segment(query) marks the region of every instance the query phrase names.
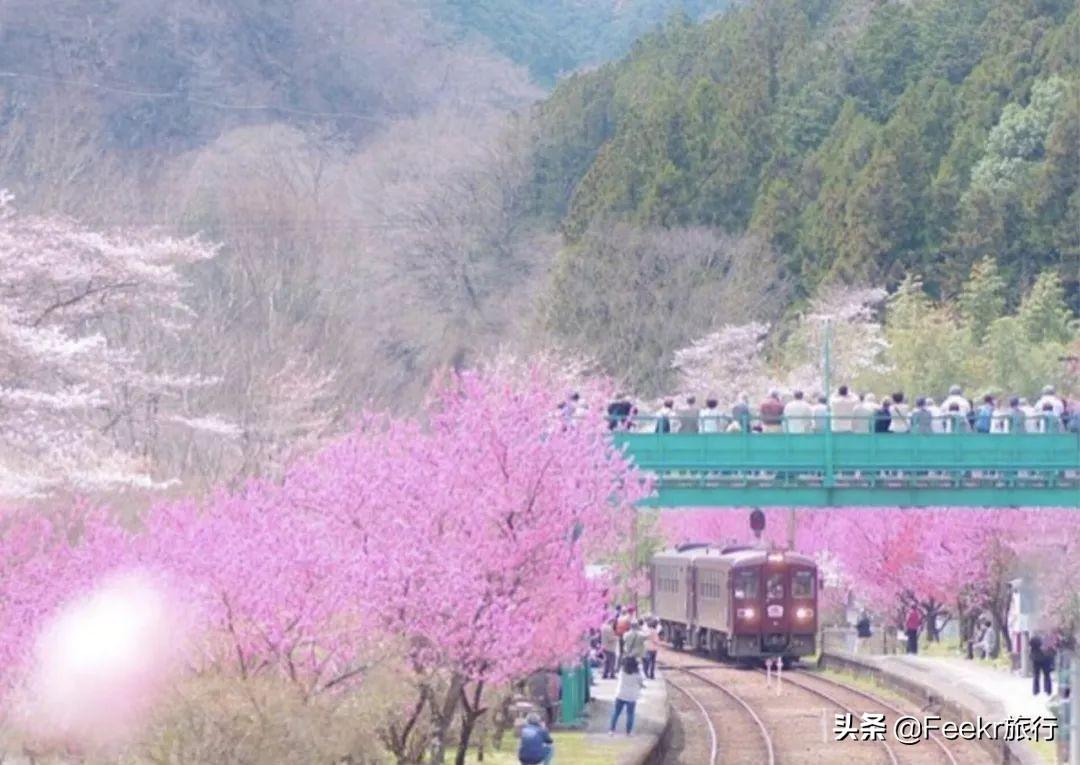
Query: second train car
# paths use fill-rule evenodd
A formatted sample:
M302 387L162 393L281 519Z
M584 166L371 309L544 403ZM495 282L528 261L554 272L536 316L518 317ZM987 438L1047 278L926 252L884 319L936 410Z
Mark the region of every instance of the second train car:
M739 545L720 547L702 543L684 545L654 555L651 566L653 613L660 621L662 635L677 648L689 647L707 652L719 658L750 660L781 658L787 661L815 653L818 613L818 572L813 558L795 552Z

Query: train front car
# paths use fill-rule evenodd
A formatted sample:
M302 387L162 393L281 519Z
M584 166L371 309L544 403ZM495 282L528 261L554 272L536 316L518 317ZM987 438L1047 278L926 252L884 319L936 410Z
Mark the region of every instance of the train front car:
M764 554L764 560L744 567L733 567L732 578L736 618L734 628L731 655L741 657L794 659L814 653L817 627L817 570L814 561L807 556L791 552L771 552ZM739 607L754 611L754 618L739 618ZM751 588L755 579L757 584L756 592Z

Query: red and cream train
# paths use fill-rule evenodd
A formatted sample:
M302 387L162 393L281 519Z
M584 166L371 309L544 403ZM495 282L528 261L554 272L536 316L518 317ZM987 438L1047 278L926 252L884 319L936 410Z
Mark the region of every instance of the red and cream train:
M707 544L686 544L654 555L651 566L653 614L661 621L661 635L677 648L688 647L704 651L719 658L758 660L778 657L787 661L814 653L818 613L818 573L814 559L798 553L741 545L720 548Z

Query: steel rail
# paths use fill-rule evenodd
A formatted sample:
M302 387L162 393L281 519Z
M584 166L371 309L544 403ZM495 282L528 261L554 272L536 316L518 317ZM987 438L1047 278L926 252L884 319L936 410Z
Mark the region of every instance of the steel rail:
M906 714L902 709L872 693L853 687L830 678L810 674L804 670L798 670L788 674L788 680L794 684L813 693L811 688L803 683L791 680L791 674L795 674L804 677L813 677L815 681L820 681L862 697L899 715ZM950 765L958 765L958 762L953 754L938 737L926 737L935 744L945 756Z
M775 765L775 752L771 736L765 723L757 713L745 700L725 686L690 669L670 665L666 665L665 670L672 672L681 672L705 684L722 692L742 707L754 721L760 733L767 752L767 761L761 765Z
M688 698L698 709L707 724L711 741L709 765L717 765L718 761L718 735L714 724L706 708L697 697L693 693L677 683L672 683L669 679L669 684Z

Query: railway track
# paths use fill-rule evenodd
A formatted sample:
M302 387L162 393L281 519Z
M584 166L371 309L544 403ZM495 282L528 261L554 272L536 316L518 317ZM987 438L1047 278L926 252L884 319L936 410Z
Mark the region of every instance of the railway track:
M696 706L705 720L711 740L709 765L732 764L776 765L775 751L771 735L764 722L754 709L736 693L721 683L706 677L701 673L668 665L667 670L669 675L668 683L685 696ZM671 761L671 765L684 762L681 757ZM736 719L744 720L744 724L740 727ZM752 726L745 725L746 720L752 721ZM729 714L732 710L737 710L734 717ZM725 742L722 750L719 741ZM723 759L719 759L722 751Z
M989 754L971 742L946 742L934 737L909 746L894 740L891 723L902 715L920 716L919 711L832 679L797 670L784 673L782 691L765 683L764 672L707 662L696 656L666 651L662 655L665 677L681 699L675 706L683 736L664 761L664 765L688 765L706 762L710 765L800 765L804 763L854 765L986 765L992 761ZM837 712L849 714L857 728L864 713L878 713L886 718L886 741L835 741L834 726ZM711 752L709 760L700 759L704 750ZM715 746L705 747L706 738L716 741ZM695 751L696 760L683 753Z

